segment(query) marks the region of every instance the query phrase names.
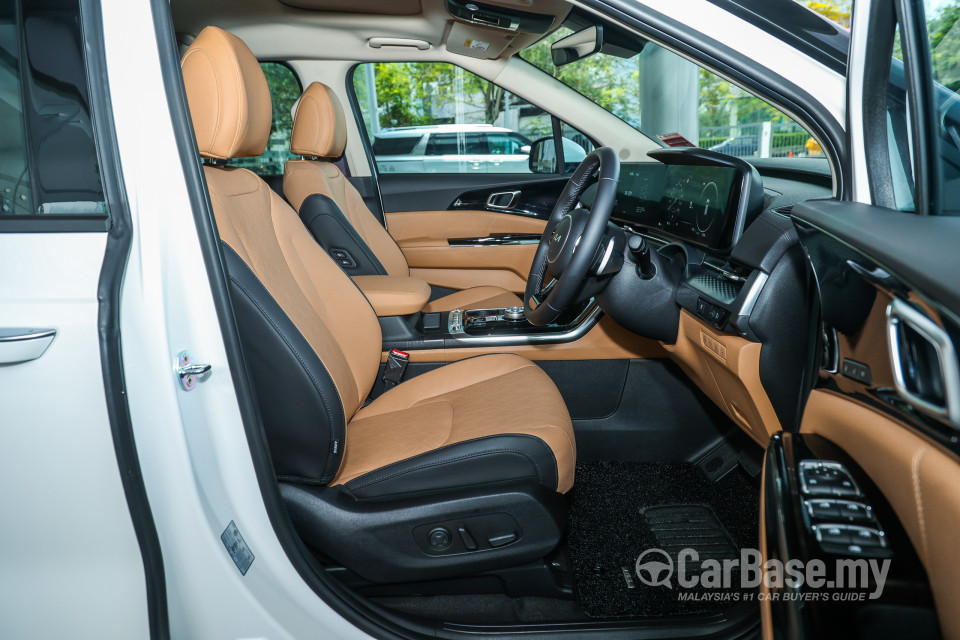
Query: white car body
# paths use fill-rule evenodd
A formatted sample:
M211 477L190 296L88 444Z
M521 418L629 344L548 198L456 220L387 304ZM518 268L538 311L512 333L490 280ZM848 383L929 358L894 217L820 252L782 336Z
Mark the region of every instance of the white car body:
M158 52L174 45L155 21L167 8L166 0L101 0L99 8L116 147L132 229L132 241L120 292L124 388L140 469L119 469L106 408L98 336L98 281L109 233L0 233L0 327L56 328L57 337L38 360L0 366L0 402L4 437L0 465L5 473L0 492L4 523L0 530L0 638L147 638L159 623L175 638L357 638L370 636L341 616L342 605L325 602L291 560L263 499L256 458L249 446L212 288L220 285L206 277L210 259L197 229L199 169L195 153L177 134L181 122L171 115L172 82ZM757 73L771 65L805 88L841 123L845 123L846 79L705 0L648 0L644 4L753 59ZM174 372L174 357L184 349L213 369L193 391L183 391ZM256 558L245 575L240 573L220 538L233 521ZM151 513L162 558L147 559L147 545L132 513L145 508ZM421 172L440 171L445 163L485 164L487 158L387 159L388 163L422 163ZM168 620L158 623L149 585L160 562ZM556 93L532 96L544 107L580 99L559 83L542 83ZM141 504L123 492L129 474L141 474L148 504ZM496 171L528 172L526 154L495 160ZM523 74L470 61L476 72L503 71L504 85ZM590 133L624 125L570 122ZM373 55L364 41L357 43L354 60ZM445 55L436 49L402 54L441 58ZM620 149L621 140L597 140ZM185 172L184 156L197 165ZM258 54L257 41L255 34L247 40Z

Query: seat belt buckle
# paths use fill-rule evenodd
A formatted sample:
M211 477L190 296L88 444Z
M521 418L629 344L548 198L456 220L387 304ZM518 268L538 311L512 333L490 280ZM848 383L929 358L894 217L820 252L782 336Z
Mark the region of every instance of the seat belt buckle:
M392 349L389 353L382 379L389 388L397 385L401 381L410 358L410 354L396 349Z

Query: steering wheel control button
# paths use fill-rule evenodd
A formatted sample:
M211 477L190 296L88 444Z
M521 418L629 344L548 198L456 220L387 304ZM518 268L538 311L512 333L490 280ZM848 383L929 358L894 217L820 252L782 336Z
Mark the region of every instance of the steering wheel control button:
M489 545L494 548L497 548L505 546L517 540L518 536L515 532L511 532L493 536L488 539Z
M453 539L449 530L443 527L437 527L428 532L428 544L431 549L435 551L442 551L447 549L451 546Z

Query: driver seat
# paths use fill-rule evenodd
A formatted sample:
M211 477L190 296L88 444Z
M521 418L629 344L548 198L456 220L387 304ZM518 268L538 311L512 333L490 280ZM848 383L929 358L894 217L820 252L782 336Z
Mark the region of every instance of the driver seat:
M559 542L565 523L563 495L573 486L576 451L572 425L562 397L548 376L530 360L510 354L479 356L443 366L398 385L371 402L366 402L380 367L382 346L378 318L361 292L309 234L293 210L254 173L218 161L262 154L271 128L271 98L260 64L240 39L219 28L206 27L181 58L182 73L200 155L206 159L204 172L223 250L238 328L281 493L301 537L311 546L369 581L384 582L455 576L541 560Z
M288 161L285 165L283 183L284 196L307 225L318 214L309 208L322 206L329 201L314 195L319 194L332 201L347 224L351 225L363 252L378 261L379 275L406 277L410 275L408 264L400 248L390 234L368 208L359 193L332 161L342 156L346 143L346 121L340 100L327 85L313 81L304 92L296 108L290 144L291 151L304 159ZM476 286L429 301L423 308L422 312L439 312L457 309L485 309L523 306L519 297L507 290L496 286ZM311 197L307 210L302 205Z

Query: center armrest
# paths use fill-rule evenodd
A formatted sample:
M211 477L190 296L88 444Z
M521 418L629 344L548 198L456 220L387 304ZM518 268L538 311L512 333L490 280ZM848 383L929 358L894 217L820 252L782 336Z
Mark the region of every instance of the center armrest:
M366 297L375 311L378 317L389 316L400 316L412 314L420 311L430 298L431 288L426 282L418 278L394 276L368 275L352 277L354 282Z

